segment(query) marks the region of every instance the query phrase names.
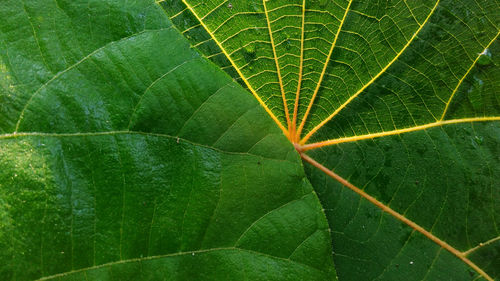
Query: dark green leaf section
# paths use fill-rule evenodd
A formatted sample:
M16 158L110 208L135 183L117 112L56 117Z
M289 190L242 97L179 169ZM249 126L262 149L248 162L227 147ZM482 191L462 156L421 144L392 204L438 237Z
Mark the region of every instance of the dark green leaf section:
M460 251L465 252L473 248L478 247L466 256L494 278L499 278L498 271L494 265L498 263L499 243L482 244L500 236L498 225L500 214L499 188L498 181L500 171L498 163L500 152L500 129L497 122L485 122L442 126L421 131L333 146L308 153L320 162L394 210L411 220ZM340 279L359 280L353 273L355 268L363 268L364 280L408 280L408 273L417 280L473 280L476 273L457 258L426 239L422 235L369 205L366 201L314 169L308 167L308 174L323 204L332 229L335 253L334 258ZM425 274L437 274L443 278L425 277Z
M1 167L2 209L2 279L25 280L86 268L109 263L113 273L109 280L121 280L120 275L147 280L155 268L163 272L179 272L172 280L188 280L199 275L221 280L245 279L242 274L259 279L266 276L279 276L279 272L285 274L276 280L299 280L306 277L316 280L333 279L328 227L316 197L300 170L300 163L296 157L270 159L248 153L229 153L164 136L130 133L109 133L100 135L90 134L83 136L28 136L2 140ZM148 257L167 254L174 256L151 261ZM100 272L93 280L104 280ZM155 280L163 280L164 276L157 273ZM207 252L198 257L195 251Z
M82 3L75 1L34 1L24 4L12 0L0 8L2 13L18 16L12 21L9 16L0 24L2 41L10 43L0 45L1 62L0 153L0 280L30 280L39 278L77 280L335 280L329 230L321 205L306 177L297 153L257 102L227 75L198 54L169 22L161 8L151 1L129 2L99 1ZM84 28L88 33L77 34Z
M463 262L422 235L379 209L338 183L316 172L316 168L308 166L307 170L316 178L312 181L323 203L327 208L326 213L332 227L332 238L334 242L334 258L339 280L443 280L447 281L466 280L481 280L476 272L466 266Z

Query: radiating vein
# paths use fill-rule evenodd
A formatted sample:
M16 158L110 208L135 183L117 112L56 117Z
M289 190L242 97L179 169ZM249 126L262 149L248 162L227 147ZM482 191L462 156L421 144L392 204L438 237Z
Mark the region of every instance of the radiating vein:
M416 223L402 215L376 199L340 176L331 170L322 165L304 153L301 153L301 157L306 161L340 183L353 191L380 209L419 232L432 241L441 247L445 249L454 255L478 273L484 278L489 281L494 281L494 279L485 272L478 266L470 260L461 252L446 242L437 237Z
M274 158L266 157L260 154L255 154L251 152L238 152L226 150L222 148L215 147L205 144L199 143L177 136L169 135L167 134L125 130L117 131L86 132L66 133L55 133L33 132L24 132L16 133L0 134L0 140L7 139L12 139L24 137L52 137L56 138L75 137L105 136L124 135L138 135L155 137L172 139L178 142L180 141L188 143L197 146L206 148L226 154L235 155L250 155L260 157L264 159L275 160L287 162L291 162L291 160L281 160Z
M84 272L89 270L102 268L110 266L119 264L123 264L133 262L142 262L142 261L158 259L177 256L193 254L198 253L203 253L224 250L240 250L233 247L224 247L222 248L216 248L197 250L184 252L180 252L162 255L137 258L117 261L85 268L83 268L66 272L43 277L37 280L39 281L44 280L48 280L62 277L81 272Z
M491 117L477 117L471 118L455 119L435 122L423 125L400 129L376 133L355 136L322 141L314 143L302 145L297 146L303 151L306 151L318 148L342 143L353 142L369 139L377 138L386 136L397 135L413 132L446 125L463 123L478 122L496 121L500 121L500 116L493 116Z
M298 138L296 134L296 130L297 130L296 126L298 109L300 93L302 81L303 73L304 51L304 44L305 22L305 0L303 0L302 7L302 14L301 33L301 37L300 50L301 48L300 57L299 74L299 78L297 86L296 95L294 106L292 125L290 136L290 137L293 143L294 142L298 141Z
M288 132L290 132L291 126L291 122L285 94L281 73L275 46L274 39L269 18L266 2L268 0L263 0L264 11L266 18L271 45L273 52L276 67L277 71L282 98L284 106L284 109L288 127Z
M323 67L321 74L309 104L303 117L300 125L296 133L296 138L300 140L301 133L306 121L315 99L320 88L324 77L332 54L344 23L346 19L348 12L349 14L351 3L352 5L353 0L350 0L347 6L342 19L340 23L336 34Z
M440 2L440 0L438 0L433 7L422 24L419 27L405 45L387 65L376 75L353 95L351 96L339 107L330 115L311 130L299 143L304 143L316 132L324 125L328 122L350 103L364 91L368 87L374 83L381 75L385 73L390 66L399 59L399 58L411 44L429 20L434 13ZM303 123L305 119L304 117Z

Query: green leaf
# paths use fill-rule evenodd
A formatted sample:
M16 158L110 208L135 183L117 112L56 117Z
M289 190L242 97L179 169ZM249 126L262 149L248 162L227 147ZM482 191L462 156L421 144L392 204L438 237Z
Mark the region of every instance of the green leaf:
M171 24L161 8L152 1L77 1L10 1L3 3L0 12L4 20L0 25L0 82L0 280L217 280L335 280L328 224L316 195L306 177L298 154L254 99L228 76L198 54Z
M135 3L124 1L39 1L24 3L10 1L0 9L4 21L0 25L0 125L1 207L1 261L7 261L0 271L8 279L28 279L60 273L57 277L73 279L174 279L327 280L385 280L500 280L500 196L500 41L500 6L497 1L413 0L394 1L314 0L169 0Z

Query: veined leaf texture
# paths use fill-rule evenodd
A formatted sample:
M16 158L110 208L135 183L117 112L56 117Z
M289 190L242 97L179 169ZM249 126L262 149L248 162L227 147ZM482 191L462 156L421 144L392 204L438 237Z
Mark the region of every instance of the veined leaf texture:
M2 280L440 280L500 280L500 43L500 3L496 0L268 0L261 1L239 0L87 1L5 0L0 7L0 138L0 276Z

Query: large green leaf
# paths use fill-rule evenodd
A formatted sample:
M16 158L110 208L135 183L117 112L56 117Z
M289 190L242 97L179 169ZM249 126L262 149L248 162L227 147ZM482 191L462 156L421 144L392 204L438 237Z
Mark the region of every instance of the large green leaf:
M236 71L250 91L258 98L308 163L307 173L321 199L331 227L335 262L340 280L463 280L500 278L500 233L497 222L500 212L500 132L498 122L500 118L500 48L498 40L500 21L500 4L496 1L408 1L318 1L308 0L226 1L166 0L161 2L173 21L197 49L233 76Z
M199 55L171 24L162 9L152 1L30 1L23 3L16 0L1 3L1 47L0 168L0 280L193 280L335 280L328 224L318 199L306 177L298 154L253 97L214 65Z
M382 0L263 0L188 0L138 1L37 1L7 1L0 9L4 22L0 23L1 87L0 119L1 213L2 274L8 279L27 279L71 271L57 277L81 279L187 279L314 280L335 279L332 257L340 280L500 280L500 233L497 222L500 215L500 45L499 41L500 3L496 0ZM219 70L223 70L252 94L254 98ZM304 173L298 154L307 162Z

